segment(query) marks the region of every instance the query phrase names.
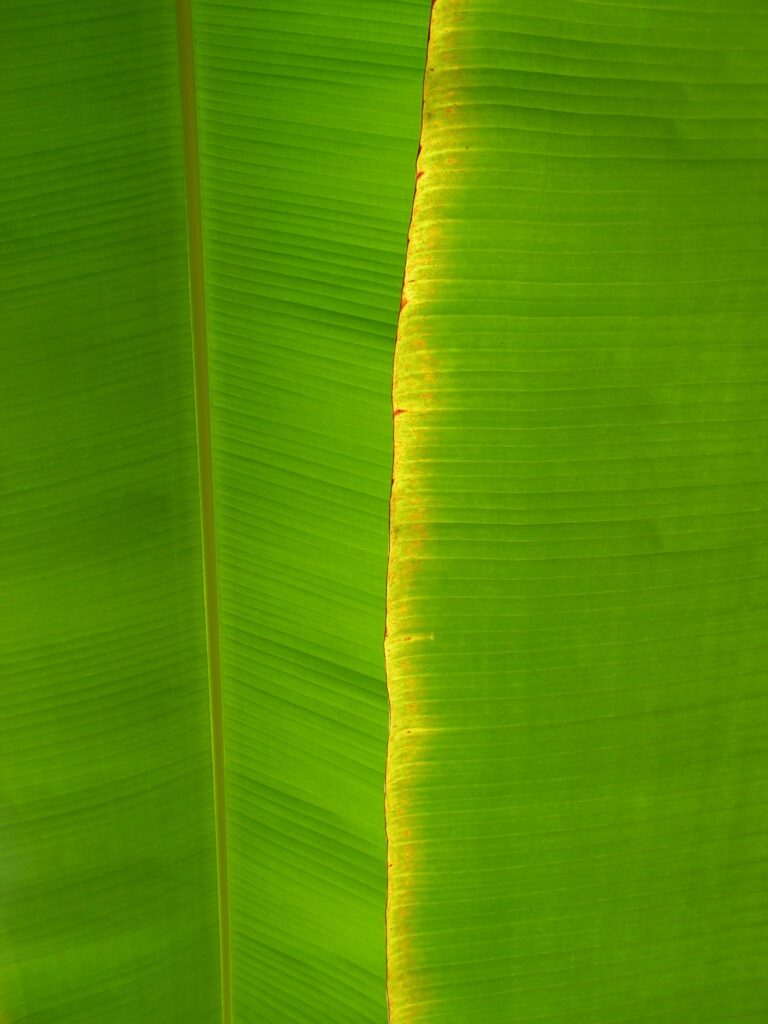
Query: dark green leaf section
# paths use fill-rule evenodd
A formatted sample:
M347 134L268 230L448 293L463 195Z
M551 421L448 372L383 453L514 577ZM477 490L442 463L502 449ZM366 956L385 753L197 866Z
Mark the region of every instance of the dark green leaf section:
M2 587L0 734L0 906L0 1019L7 1024L160 1024L219 1021L219 971L208 704L175 29L172 5L145 0L119 6L107 0L79 0L74 4L13 0L0 13L1 212L2 326L0 555Z
M390 994L393 1024L741 1024L766 1020L768 727L767 528L768 301L765 242L768 219L768 8L728 2L635 5L536 0L436 0L429 62L425 128L396 369L396 455L388 661L394 705L389 811L392 858Z
M214 427L228 786L234 1014L238 1024L356 1024L385 1021L384 964L385 867L383 797L387 710L383 663L384 612L391 457L391 370L418 138L429 0L309 3L196 2L195 17Z

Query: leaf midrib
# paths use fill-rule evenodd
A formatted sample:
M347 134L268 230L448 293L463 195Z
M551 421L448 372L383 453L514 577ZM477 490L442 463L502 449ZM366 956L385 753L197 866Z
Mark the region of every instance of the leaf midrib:
M211 744L217 865L222 1024L232 1024L230 909L227 829L225 749L223 710L218 572L216 541L211 402L205 291L205 273L193 26L191 0L176 0L176 14L185 178L190 304L193 353L204 592L211 728Z

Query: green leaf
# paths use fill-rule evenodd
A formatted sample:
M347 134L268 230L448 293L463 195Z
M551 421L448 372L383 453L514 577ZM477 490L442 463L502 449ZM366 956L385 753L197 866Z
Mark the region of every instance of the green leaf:
M98 0L73 5L10 3L2 8L3 236L3 369L0 404L4 442L0 557L3 588L0 807L3 830L0 917L4 986L0 1018L9 1023L216 1021L220 999L205 625L202 604L199 502L189 314L184 190L174 12L170 5L141 0L123 9Z
M206 280L203 295L193 257L192 306L197 313L207 301L215 492L203 495L205 534L216 524L225 734L214 771L228 788L214 796L207 650L219 622L205 620L200 490L210 486L197 452L181 107L174 5L163 0L50 2L11 0L0 13L2 43L4 368L0 398L5 443L0 528L4 606L1 697L0 1019L9 1024L227 1022L230 984L236 1020L341 1024L385 1020L383 795L387 713L382 647L391 466L391 364L413 184L429 4L334 2L314 10L246 3L194 3L195 61L184 51L183 91L197 70ZM215 860L228 841L229 909L220 905ZM191 203L189 243L194 256L200 223Z
M389 495L392 457L391 382L393 350L414 181L429 5L422 0L306 5L221 3L195 3L208 314L215 442L231 884L234 1019L346 1024L385 1020L385 848L383 797L387 718L383 649Z
M766 285L764 264L768 103L764 82L768 19L751 4L641 5L438 0L433 13L418 184L395 369L396 439L387 659L393 711L387 810L391 846L389 988L392 1024L604 1024L758 1021L765 1017L766 559Z
M765 240L768 13L743 0L644 6L557 0L435 0L415 204L413 194L429 4L424 0L262 4L252 0L75 0L10 0L0 9L3 345L0 534L3 684L0 690L0 1021L4 1024L384 1024L423 1024L745 1024L765 1018L766 454ZM384 843L385 656L391 706ZM396 446L391 497L393 386Z

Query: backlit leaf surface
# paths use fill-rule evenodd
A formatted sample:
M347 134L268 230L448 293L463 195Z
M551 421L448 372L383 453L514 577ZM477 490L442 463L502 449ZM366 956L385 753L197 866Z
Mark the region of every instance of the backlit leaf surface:
M765 257L768 108L765 85L768 12L763 4L653 4L436 0L432 22L419 176L395 369L396 444L388 618L388 669L394 710L388 782L390 979L391 1024L667 1024L759 1021L766 1013L766 563L767 294Z
M239 1022L383 1022L386 1018L384 951L385 865L383 799L387 709L383 657L388 501L391 473L391 367L417 147L428 2L273 6L194 3L215 460L224 701L232 947L220 973L214 816L180 94L175 9L168 0L13 2L0 11L2 53L3 372L0 405L4 446L0 516L3 604L0 960L3 965L0 1019L11 1024L214 1022L222 1019L221 973Z

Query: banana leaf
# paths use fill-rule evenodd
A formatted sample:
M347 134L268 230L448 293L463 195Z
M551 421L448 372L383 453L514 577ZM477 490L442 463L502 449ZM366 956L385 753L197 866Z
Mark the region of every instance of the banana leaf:
M768 8L762 4L655 5L439 0L433 8L418 179L395 366L395 453L387 665L393 706L388 788L390 852L389 959L391 1024L604 1024L759 1021L768 1013L766 954L768 659L766 650L768 323L765 252L768 139Z
M3 348L0 537L3 683L0 689L0 1021L4 1024L361 1024L745 1024L766 1019L766 677L766 167L768 8L741 0L634 5L543 0L389 0L259 3L254 0L8 1L0 9Z
M267 1021L348 1024L385 1021L385 844L383 798L387 714L383 643L391 451L391 368L418 137L429 4L376 0L361 11L345 1L316 6L203 3L77 1L12 0L2 5L3 241L2 517L3 651L0 921L0 1019L8 1023Z

